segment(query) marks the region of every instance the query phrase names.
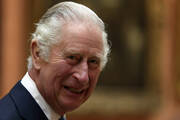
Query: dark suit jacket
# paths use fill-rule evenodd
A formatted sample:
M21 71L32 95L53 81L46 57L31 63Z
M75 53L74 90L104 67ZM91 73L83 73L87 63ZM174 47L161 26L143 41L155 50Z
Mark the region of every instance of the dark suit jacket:
M0 120L48 120L47 118L39 106L35 101L31 95L24 87L21 83L22 82L18 82L14 87L5 97L0 100Z

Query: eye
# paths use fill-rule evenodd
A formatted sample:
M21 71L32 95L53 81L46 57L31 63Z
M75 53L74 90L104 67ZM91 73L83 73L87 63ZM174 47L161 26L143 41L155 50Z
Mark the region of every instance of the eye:
M100 60L96 58L92 58L94 59L90 59L88 62L90 68L94 69L98 67L99 67L100 63Z
M90 63L97 64L98 63L97 60L93 59L89 61Z
M67 61L68 63L73 65L79 63L81 59L82 58L78 55L70 55L68 56L67 57Z
M74 60L76 59L75 56L71 55L72 56L68 56L69 59Z

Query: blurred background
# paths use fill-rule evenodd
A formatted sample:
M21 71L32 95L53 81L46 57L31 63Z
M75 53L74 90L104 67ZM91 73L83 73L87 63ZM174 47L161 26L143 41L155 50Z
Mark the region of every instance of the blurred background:
M72 1L81 3L87 6L97 13L100 18L102 18L106 25L106 29L109 34L108 38L112 43L112 51L109 62L107 66L100 76L100 80L94 93L87 102L78 109L66 115L69 120L180 120L180 47L180 19L180 1L176 0L74 0ZM26 66L27 62L26 59L29 54L29 42L31 35L35 28L34 23L37 23L39 19L46 10L53 5L64 0L1 0L0 3L0 98L6 94L13 87L15 83L23 77L27 70Z

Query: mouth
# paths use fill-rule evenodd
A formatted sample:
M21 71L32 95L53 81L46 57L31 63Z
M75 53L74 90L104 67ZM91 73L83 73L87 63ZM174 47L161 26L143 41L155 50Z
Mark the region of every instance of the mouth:
M66 86L64 86L64 90L65 89L73 93L77 94L81 94L86 90L84 89L78 89Z

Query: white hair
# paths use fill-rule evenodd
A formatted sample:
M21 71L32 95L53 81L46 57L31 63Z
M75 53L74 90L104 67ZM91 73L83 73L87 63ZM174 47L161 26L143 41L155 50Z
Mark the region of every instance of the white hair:
M35 32L32 35L32 41L35 40L36 40L40 51L40 57L46 61L48 61L49 53L52 45L57 43L61 36L61 30L63 25L68 22L80 21L81 22L91 22L98 26L102 31L102 35L104 48L104 53L102 62L101 66L102 70L106 64L108 60L108 56L110 52L110 46L108 43L107 37L107 33L105 31L105 26L103 22L92 10L85 6L77 3L71 2L62 2L55 5L46 12L42 17L39 22L39 23L35 24L37 25ZM31 69L32 67L32 58L31 54L28 58L28 69Z

